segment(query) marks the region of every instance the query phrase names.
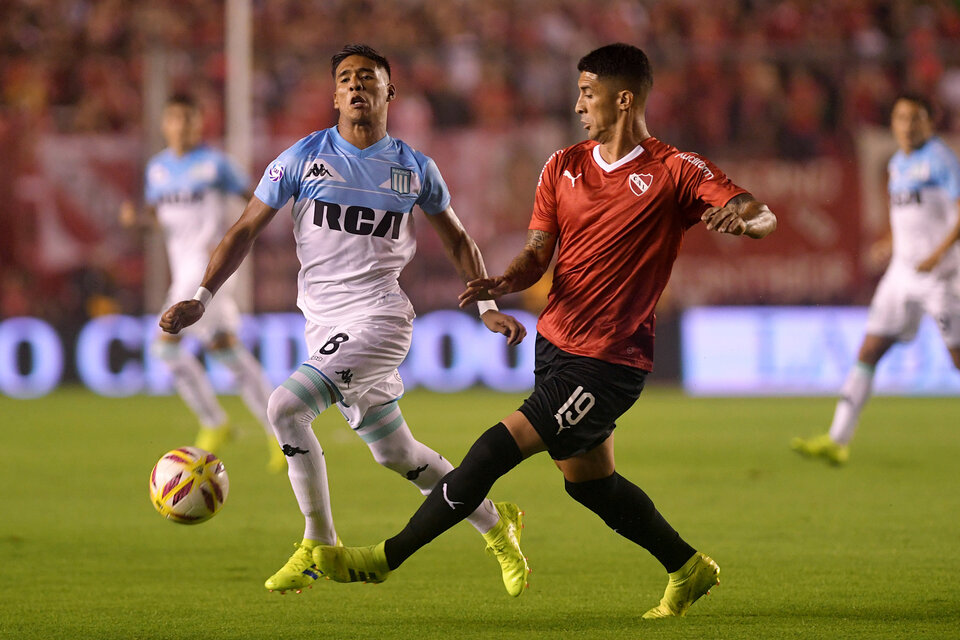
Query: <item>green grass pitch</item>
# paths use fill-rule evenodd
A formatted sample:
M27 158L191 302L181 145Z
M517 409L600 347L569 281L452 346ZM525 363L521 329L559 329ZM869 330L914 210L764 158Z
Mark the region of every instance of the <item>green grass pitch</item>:
M661 597L666 574L646 552L607 530L600 520L565 496L561 476L544 453L528 461L493 487L493 498L517 501L526 512L523 546L534 569L530 590L517 600L505 596L495 561L483 553L483 540L466 524L459 525L412 558L383 585L343 585L322 581L301 595L268 593L261 583L283 563L302 532L302 520L285 476L267 475L264 437L236 397L223 400L243 434L220 452L230 475L230 495L222 512L208 523L191 527L163 521L148 503L147 478L154 461L167 450L193 441L194 423L177 397L106 399L72 388L32 402L0 398L0 637L20 640L62 638L250 638L263 639L416 638L960 638L960 473L960 402L955 398L923 399L877 398L867 407L849 465L841 470L800 458L788 450L789 437L823 431L832 411L832 399L694 399L654 386L621 421L616 434L619 471L645 489L684 538L719 561L722 583L683 619L647 622L638 617ZM400 529L421 500L410 484L376 464L333 409L314 424L326 452L337 531L348 544L371 544ZM417 437L457 461L480 432L517 407L521 397L476 391L445 396L414 390L400 404Z

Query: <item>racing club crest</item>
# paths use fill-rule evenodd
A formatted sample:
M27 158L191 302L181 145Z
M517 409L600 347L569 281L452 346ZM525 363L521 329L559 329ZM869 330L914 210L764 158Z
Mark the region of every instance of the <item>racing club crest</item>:
M398 194L404 195L410 193L411 189L411 182L412 170L395 167L391 167L391 189Z

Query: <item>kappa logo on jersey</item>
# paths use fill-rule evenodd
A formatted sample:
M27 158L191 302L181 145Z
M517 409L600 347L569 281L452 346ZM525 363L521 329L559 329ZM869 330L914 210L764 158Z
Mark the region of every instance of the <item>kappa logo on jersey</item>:
M404 195L411 192L412 176L412 170L394 167L391 167L391 189L398 194Z
M171 176L169 170L165 167L156 163L149 168L149 179L150 181L162 184L170 180Z
M643 174L630 174L628 178L629 187L634 194L639 197L645 193L652 183L653 175L648 173Z
M571 188L575 187L576 180L582 176L582 173L579 173L574 177L569 170L564 170L563 177L570 179L571 183Z
M931 176L931 166L929 162L916 162L907 167L905 171L894 171L894 179L904 178L921 182L927 182Z
M216 178L217 172L217 167L212 161L210 162L204 162L197 164L189 169L190 176L198 180L207 181L212 181Z
M315 199L315 205L313 223L318 227L326 227L333 231L342 231L355 235L364 235L384 238L389 237L395 240L399 238L403 213L390 211L377 210L367 207L353 205L344 207L338 204Z
M333 175L326 167L323 163L314 163L311 168L308 172L308 176L313 176L321 178L331 176Z
M280 162L276 162L272 165L271 165L268 171L268 177L271 182L279 182L282 178L284 174L284 167Z
M324 162L314 161L304 166L303 180L308 181L325 181L346 182L346 180L332 167Z

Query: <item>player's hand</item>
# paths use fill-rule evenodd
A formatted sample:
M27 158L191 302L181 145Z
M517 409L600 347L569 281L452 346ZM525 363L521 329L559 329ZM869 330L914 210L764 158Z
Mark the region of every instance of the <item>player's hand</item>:
M459 295L459 307L464 308L479 300L491 300L501 296L512 292L511 283L502 276L494 277L480 278L467 282L467 289Z
M870 271L875 272L882 271L888 263L892 254L892 237L886 236L871 244L867 251L866 261L866 265Z
M204 305L198 300L191 299L179 302L173 305L162 314L159 324L162 330L168 333L175 334L179 333L182 329L196 323L202 316L204 312Z
M482 314L481 319L485 325L490 331L503 334L507 337L508 345L513 346L518 345L526 335L526 329L516 318L496 310L488 310Z
M705 223L708 230L739 236L745 232L747 227L747 223L733 207L726 206L724 207L712 207L703 213L701 220Z
M135 226L137 222L137 214L135 206L130 200L124 200L121 204L119 214L119 221L122 227L126 228L130 228Z

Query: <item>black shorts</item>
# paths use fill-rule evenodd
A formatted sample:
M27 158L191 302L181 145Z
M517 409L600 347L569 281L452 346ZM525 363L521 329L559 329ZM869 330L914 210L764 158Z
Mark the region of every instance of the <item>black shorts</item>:
M615 420L632 406L642 392L647 374L644 370L565 352L537 334L535 352L535 389L519 409L532 424L546 445L550 456L556 460L566 459L593 449L609 437L615 427Z

